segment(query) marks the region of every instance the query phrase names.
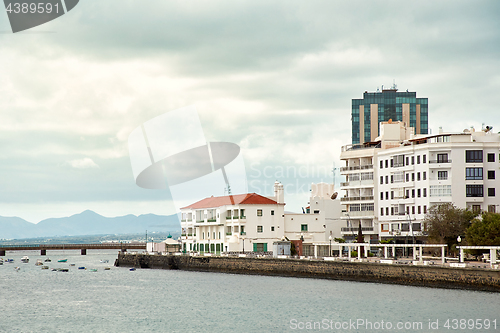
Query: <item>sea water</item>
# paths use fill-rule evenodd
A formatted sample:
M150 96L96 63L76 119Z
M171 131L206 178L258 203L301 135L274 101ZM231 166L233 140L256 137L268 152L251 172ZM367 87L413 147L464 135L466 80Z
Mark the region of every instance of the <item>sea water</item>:
M118 251L88 250L85 257L78 251L48 251L47 256L41 256L35 251L7 252L4 259L13 258L16 262L0 266L0 332L280 332L293 331L376 332L396 331L405 332L492 332L500 330L500 294L494 293L315 279L145 269L130 270L124 267L112 267ZM34 262L49 257L53 262L46 263L51 269L43 270ZM31 257L29 263L20 263L23 255ZM51 271L52 268L69 268L69 272ZM64 258L69 260L65 263L56 262ZM100 261L109 259L109 264ZM77 269L84 266L85 270Z

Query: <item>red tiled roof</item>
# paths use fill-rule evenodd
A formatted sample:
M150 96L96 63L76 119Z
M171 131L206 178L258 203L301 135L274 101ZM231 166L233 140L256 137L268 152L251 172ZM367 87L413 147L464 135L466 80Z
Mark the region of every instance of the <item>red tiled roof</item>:
M188 206L181 208L182 209L192 209L211 208L220 207L226 205L246 204L263 205L275 205L278 203L276 201L262 196L255 193L250 193L248 194L244 194L227 196L217 197L208 197Z

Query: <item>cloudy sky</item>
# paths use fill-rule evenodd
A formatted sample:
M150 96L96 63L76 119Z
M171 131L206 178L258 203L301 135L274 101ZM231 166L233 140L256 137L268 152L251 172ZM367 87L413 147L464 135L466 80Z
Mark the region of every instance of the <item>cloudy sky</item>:
M191 105L196 105L206 140L232 142L239 145L246 164L249 191L272 195L271 183L278 179L286 185L286 210L297 211L307 203L310 182L333 181L332 168L341 166L339 158L341 146L350 143L350 118L351 98L361 98L365 90L374 91L395 81L400 90L409 90L429 99L429 127L436 132L441 125L446 131L458 132L473 125L478 130L483 122L500 130L500 114L497 101L500 90L500 1L490 1L176 1L82 0L73 10L58 19L26 31L12 34L6 12L0 11L0 216L19 216L36 223L47 217L68 216L90 208L106 216L149 213L168 214L176 213L168 190L146 190L135 185L127 144L129 134L144 122L172 110ZM337 171L336 184L341 180Z

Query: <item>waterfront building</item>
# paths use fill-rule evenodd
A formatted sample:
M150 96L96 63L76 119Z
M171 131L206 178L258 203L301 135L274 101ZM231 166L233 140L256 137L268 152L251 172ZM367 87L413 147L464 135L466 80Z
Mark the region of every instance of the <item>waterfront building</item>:
M335 200L336 194L332 184L312 184L310 206L302 213L285 213L284 191L282 183L276 182L274 186L274 197L265 197L255 193L206 198L181 209L181 221L182 233L181 238L183 251L219 253L224 252L269 252L273 250L273 243L287 239L300 241L304 243L326 242L330 235L334 237L340 237L340 200Z
M342 217L355 226L359 222L364 226L373 225L377 235L380 239L394 238L407 242L425 234L424 216L432 205L443 203L451 203L460 208L468 208L474 211L482 211L497 212L500 201L495 191L500 185L497 173L500 165L500 134L492 133L489 127L477 132L472 129L467 129L460 133L445 133L441 131L436 135L414 135L414 128L408 127L402 122L389 121L381 124L381 135L373 142L342 147L341 159L347 163L340 171L347 177L341 188L346 193L342 199L347 217Z
M399 92L394 84L390 89L382 89L382 91L372 92L365 91L362 99L352 99L352 144L356 144L375 141L375 138L379 136L379 123L391 120L404 122L406 126L415 128L417 134L428 134L428 98L417 98L416 92Z

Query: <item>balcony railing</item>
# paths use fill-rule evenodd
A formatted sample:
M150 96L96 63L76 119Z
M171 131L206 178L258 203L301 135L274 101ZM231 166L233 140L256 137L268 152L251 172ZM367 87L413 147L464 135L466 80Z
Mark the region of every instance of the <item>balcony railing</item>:
M342 227L341 230L341 232L358 232L359 228L360 227ZM372 227L361 227L361 230L364 231L374 231L374 228Z
M348 218L352 218L362 216L374 216L374 211L372 210L370 211L352 211L343 213L343 217Z
M373 200L374 198L374 196L361 196L359 197L345 197L341 198L341 201L354 201L369 200Z
M353 166L341 167L340 170L341 172L345 171L362 170L373 169L373 164L368 164L370 165L363 165Z
M448 160L429 160L429 163L450 163L453 161L450 159L446 159Z

